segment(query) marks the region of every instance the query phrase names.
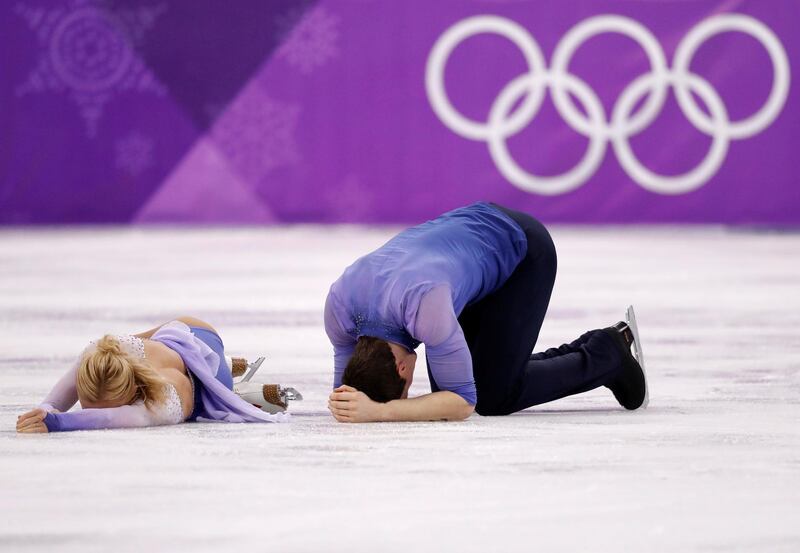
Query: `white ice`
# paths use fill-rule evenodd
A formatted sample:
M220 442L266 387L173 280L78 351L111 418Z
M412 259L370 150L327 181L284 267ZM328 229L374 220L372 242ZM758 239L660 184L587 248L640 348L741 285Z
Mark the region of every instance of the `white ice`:
M539 345L548 348L620 319L629 302L636 306L651 382L651 407L645 412L624 412L605 388L497 419L474 416L462 423L344 425L334 421L325 408L331 377L331 351L320 321L327 288L350 261L382 243L395 230L348 227L281 227L266 229L20 229L0 231L0 551L456 551L460 552L523 551L800 551L800 235L706 228L554 228L560 272ZM187 424L166 428L17 436L14 418L40 400L87 340L106 332L140 331L181 314L197 315L218 326L230 352L269 357L257 379L298 387L307 399L293 407L293 423L286 425ZM426 392L425 370L419 370L412 392Z

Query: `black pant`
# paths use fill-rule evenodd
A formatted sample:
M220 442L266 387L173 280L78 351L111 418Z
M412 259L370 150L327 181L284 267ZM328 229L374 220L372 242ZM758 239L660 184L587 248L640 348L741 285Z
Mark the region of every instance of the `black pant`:
M528 245L527 253L506 282L501 287L478 302L465 308L459 318L472 358L478 399L475 411L482 415L505 415L536 405L596 388L612 381L621 369L621 356L612 339L600 330L589 331L573 342L532 355L549 302L556 274L557 260L555 248L549 233L542 224L527 214L495 206L516 221L526 234ZM432 389L438 389L431 376Z

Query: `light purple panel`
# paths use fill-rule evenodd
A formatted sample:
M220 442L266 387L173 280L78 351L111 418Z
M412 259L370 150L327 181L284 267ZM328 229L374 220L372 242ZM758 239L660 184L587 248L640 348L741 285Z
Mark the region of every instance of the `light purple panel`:
M528 211L550 222L712 222L791 225L800 223L797 152L800 141L800 105L792 81L800 54L800 3L794 0L704 1L428 1L323 0L312 2L240 0L229 5L211 0L149 1L32 0L0 7L0 223L103 222L414 222L482 198ZM455 37L450 55L431 56L450 37ZM559 55L572 43L573 53L559 69Z

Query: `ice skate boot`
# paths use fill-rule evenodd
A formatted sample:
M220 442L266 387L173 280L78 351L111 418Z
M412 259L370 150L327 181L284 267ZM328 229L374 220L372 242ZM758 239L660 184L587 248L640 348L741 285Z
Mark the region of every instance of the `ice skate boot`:
M633 306L629 306L626 312L626 320L618 322L613 326L604 330L616 343L622 355L622 371L619 377L607 386L613 393L618 402L626 409L631 410L646 408L649 402L649 391L644 362L644 358Z
M242 377L238 382L249 382L258 370L264 361L266 357L260 357L255 361L251 363L248 363L247 359L240 357L233 357L225 356L234 378Z
M255 406L268 413L274 414L287 411L289 401L300 401L304 398L297 390L291 387L285 387L275 384L261 384L241 381L234 384L234 392L247 402Z

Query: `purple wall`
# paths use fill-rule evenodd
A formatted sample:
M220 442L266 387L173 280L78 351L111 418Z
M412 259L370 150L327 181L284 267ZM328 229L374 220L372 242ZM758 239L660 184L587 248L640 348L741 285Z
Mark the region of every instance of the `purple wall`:
M795 0L504 1L244 0L139 0L135 1L31 0L0 3L0 224L128 222L260 223L281 222L413 222L482 198L524 209L550 222L712 222L793 225L800 223L800 190L797 165L800 130L800 99L791 81L800 60L800 3Z

